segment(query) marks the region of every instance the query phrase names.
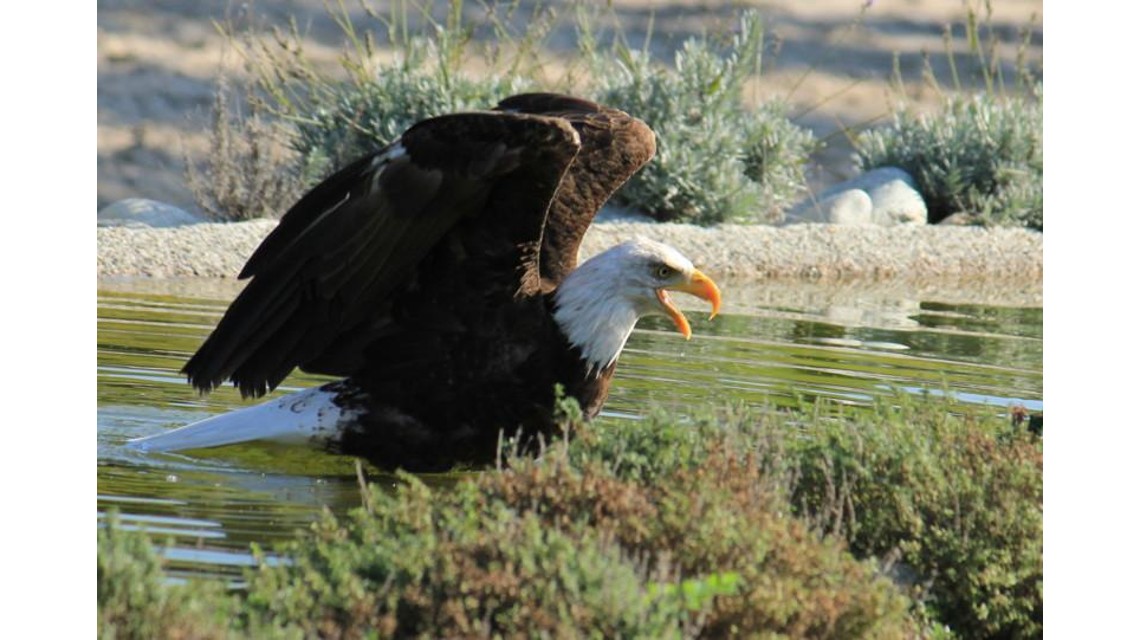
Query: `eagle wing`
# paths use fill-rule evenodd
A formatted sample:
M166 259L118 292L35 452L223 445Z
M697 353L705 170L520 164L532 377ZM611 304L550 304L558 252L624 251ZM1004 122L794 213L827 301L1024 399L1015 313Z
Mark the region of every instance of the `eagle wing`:
M497 110L555 117L569 122L579 134L582 148L569 167L552 202L543 233L539 265L543 289L550 291L576 267L579 247L585 232L602 206L631 176L652 159L656 151L656 137L650 126L622 111L578 98L562 95L537 93L513 96L498 103Z
M479 112L442 116L417 123L392 145L354 162L313 188L283 216L280 223L253 254L238 277L251 279L183 370L195 387L206 392L230 379L245 396L259 396L276 387L296 366L317 373L347 374L343 347L372 330L388 296L415 279L417 266L461 220L477 219L482 233L490 234L517 250L519 283L536 281L544 224L554 196L580 148L580 135L567 119L519 112Z

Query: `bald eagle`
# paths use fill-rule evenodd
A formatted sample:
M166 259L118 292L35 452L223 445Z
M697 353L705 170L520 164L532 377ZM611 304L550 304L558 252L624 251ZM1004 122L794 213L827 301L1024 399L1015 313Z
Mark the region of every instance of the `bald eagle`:
M675 249L643 238L624 242L577 266L578 247L588 226L604 202L656 153L655 134L646 124L622 111L569 96L524 93L504 100L494 110L440 116L417 123L390 145L343 168L304 195L257 248L238 276L250 281L182 371L203 394L230 380L245 397L260 397L280 384L294 368L344 379L131 442L134 447L154 452L209 447L259 439L305 443L366 459L379 467L423 471L494 461L502 433L531 439L552 434L556 384L578 401L588 419L601 411L619 355L640 316L666 314L687 339L691 327L669 296L674 290L710 301L714 317L721 305L718 286Z

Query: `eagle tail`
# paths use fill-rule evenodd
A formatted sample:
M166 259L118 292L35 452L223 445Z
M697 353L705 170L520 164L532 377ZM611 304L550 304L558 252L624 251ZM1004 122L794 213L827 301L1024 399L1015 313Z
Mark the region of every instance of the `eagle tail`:
M270 441L287 444L296 444L327 448L340 438L347 417L342 409L334 403L337 391L333 383L284 396L261 404L201 420L167 432L128 441L127 446L140 451L161 452L209 448L254 441Z

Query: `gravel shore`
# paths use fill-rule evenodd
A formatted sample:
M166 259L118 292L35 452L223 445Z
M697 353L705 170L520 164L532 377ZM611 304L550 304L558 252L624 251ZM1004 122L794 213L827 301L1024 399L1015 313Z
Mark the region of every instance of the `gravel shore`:
M1043 274L1043 234L1023 229L906 225L887 227L856 227L810 224L781 227L732 225L704 228L687 225L619 222L595 224L585 238L580 256L584 259L625 239L641 235L671 244L712 275L723 277L826 281L851 280L899 280L910 281L981 280L1009 282L1039 288ZM115 227L97 229L99 278L135 277L172 278L186 277L233 278L261 240L275 227L276 221L260 220L229 224L207 223L164 229Z

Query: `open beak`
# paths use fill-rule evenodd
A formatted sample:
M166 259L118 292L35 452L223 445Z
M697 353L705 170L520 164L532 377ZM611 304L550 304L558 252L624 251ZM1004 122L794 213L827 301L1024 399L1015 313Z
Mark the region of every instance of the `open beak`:
M671 318L679 332L687 339L691 338L692 332L689 322L683 314L674 304L668 292L671 290L687 293L710 302L712 306L712 311L709 317L710 320L716 316L719 311L721 303L721 298L719 289L713 280L698 270L694 271L688 282L678 285L661 288L656 290L657 297L665 313Z

